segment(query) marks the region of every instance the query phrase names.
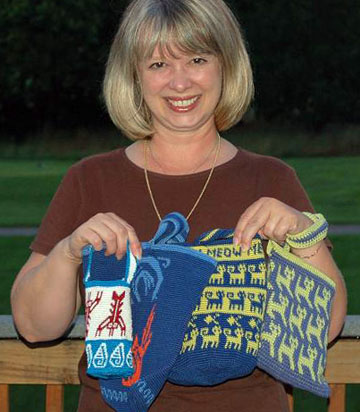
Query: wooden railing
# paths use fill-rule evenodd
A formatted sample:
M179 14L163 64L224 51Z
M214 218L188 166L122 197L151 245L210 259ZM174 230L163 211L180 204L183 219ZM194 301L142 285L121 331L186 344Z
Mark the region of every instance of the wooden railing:
M19 340L13 325L11 316L0 316L0 412L10 412L9 385L14 384L46 384L46 412L62 412L64 408L64 384L79 384L77 368L78 361L84 349L84 319L82 315L78 317L66 339L56 343L46 344L27 345ZM331 386L331 397L328 404L328 412L345 412L345 398L346 384L360 384L360 316L347 316L345 326L339 339L329 347L327 363L326 377ZM293 412L293 395L289 393L290 408Z

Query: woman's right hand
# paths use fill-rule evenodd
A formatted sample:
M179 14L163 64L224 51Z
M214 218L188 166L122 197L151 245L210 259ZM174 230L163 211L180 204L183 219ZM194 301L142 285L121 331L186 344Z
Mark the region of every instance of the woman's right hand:
M125 221L112 212L107 213L98 213L80 226L70 235L64 239L65 254L69 259L78 263L82 262L82 250L84 246L90 244L98 251L102 249L103 241L106 245L106 255L115 254L118 259L122 258L126 251L127 243L129 241L131 251L137 258L141 258L141 245L134 228Z

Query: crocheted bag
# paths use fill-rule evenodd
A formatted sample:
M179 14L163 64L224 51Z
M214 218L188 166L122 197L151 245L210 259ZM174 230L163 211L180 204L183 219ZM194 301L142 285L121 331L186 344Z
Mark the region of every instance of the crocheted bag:
M133 341L132 336L132 324L130 298L130 283L134 275L137 265L136 260L128 248L126 258L119 261L113 256L105 256L105 248L100 251L95 251L92 246L88 246L83 249L84 284L85 288L85 316L86 324L85 347L87 358L87 373L92 376L106 379L119 376L127 377L133 373L131 346Z
M132 254L128 244L126 256L119 261L113 256L105 256L106 247L104 243L102 250L96 252L90 244L83 249L83 259L85 295L85 313L86 325L85 348L87 356L87 374L98 378L109 379L119 377L127 377L133 374L134 370L131 347L133 343L132 331L132 313L130 301L130 284L137 269L138 263L136 259ZM154 238L150 242L142 244L146 249L149 245L162 244L180 244L184 242L189 230L188 224L183 216L177 213L171 213L163 219Z
M131 285L131 306L133 335L132 356L134 372L129 378L121 378L121 375L105 376L100 380L101 393L106 402L116 411L127 412L145 412L149 407L163 386L180 350L186 326L200 294L214 270L216 263L214 259L190 248L182 246L189 229L185 219L181 214L173 213L163 218L153 240L142 244L142 258L136 262L136 268ZM93 265L98 273L105 272L108 277L104 284L112 285L112 278L116 272L109 267L110 257L106 257L100 262L102 255L94 251L93 258ZM123 270L126 258L116 262L116 267Z
M331 304L335 289L335 285L333 281L318 270L289 252L287 247L281 247L277 243L269 241L267 252L269 256L268 301L261 333L260 346L258 356L258 366L281 381L323 397L328 397L330 392L329 387L324 377L327 349L327 341L330 319Z
M201 235L190 247L216 259L217 266L202 294L188 324L181 350L168 378L173 383L185 385L214 385L232 378L240 377L251 373L256 366L260 329L263 319L267 292L266 285L266 265L260 235L254 238L248 253L241 252L241 248L233 245L233 230L216 229Z

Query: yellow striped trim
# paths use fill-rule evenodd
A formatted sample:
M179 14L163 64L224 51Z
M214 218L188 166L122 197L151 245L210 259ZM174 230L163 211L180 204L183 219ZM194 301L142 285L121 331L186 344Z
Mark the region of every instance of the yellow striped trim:
M202 246L197 246L191 247L195 250L197 250L207 255L218 260L227 261L237 261L241 260L243 261L264 258L264 252L260 246L261 242L258 238L252 242L249 252L242 251L240 246L235 246L232 244L226 244Z
M335 288L336 286L335 282L325 274L313 266L305 262L301 259L284 248L275 242L271 240L269 240L267 248L267 253L270 257L273 250L274 250L281 256L287 260L292 262L305 269L316 276L328 283Z
M213 230L200 240L202 242L208 241L215 235L218 230L219 232L219 229L215 229Z
M307 212L301 212L310 219L313 223L310 227L299 233L295 234L287 234L286 239L286 243L291 247L300 249L309 247L314 245L326 238L328 230L328 225L323 215L319 213L320 214L315 214ZM324 229L319 232L319 229L326 224ZM306 241L303 239L307 239Z

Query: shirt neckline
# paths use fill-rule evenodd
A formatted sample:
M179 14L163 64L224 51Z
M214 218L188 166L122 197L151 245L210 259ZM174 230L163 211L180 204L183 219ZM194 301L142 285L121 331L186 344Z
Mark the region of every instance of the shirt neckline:
M177 175L169 175L157 172L148 171L148 175L154 177L162 179L185 179L201 177L209 174L210 168L202 171L189 174ZM225 162L219 165L214 167L214 172L222 171L228 168L233 166L239 159L242 153L242 149L237 146L237 152L232 158ZM121 158L128 167L132 169L138 173L144 174L144 169L133 162L128 158L125 151L125 146L124 148L119 149Z

